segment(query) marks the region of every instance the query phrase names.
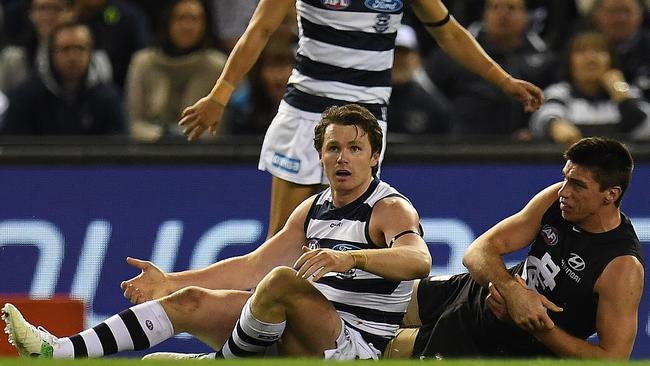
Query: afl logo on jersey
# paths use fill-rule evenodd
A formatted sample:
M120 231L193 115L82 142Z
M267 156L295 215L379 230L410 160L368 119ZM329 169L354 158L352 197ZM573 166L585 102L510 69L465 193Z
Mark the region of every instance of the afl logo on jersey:
M384 12L396 12L402 9L403 5L402 0L365 0L364 4L366 7L375 11Z
M334 10L342 10L348 8L351 0L321 0L322 3L326 8Z
M570 253L571 257L569 258L567 262L570 267L574 270L576 271L580 271L584 270L586 266L585 262L578 254L574 253Z
M556 245L559 241L559 237L556 229L553 227L549 225L544 225L541 230L541 235L547 245L552 246Z

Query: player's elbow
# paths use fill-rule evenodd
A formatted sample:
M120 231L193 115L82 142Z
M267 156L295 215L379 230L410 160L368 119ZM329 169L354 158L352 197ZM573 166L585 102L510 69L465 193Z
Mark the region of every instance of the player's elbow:
M426 277L430 274L432 263L432 259L430 254L427 252L419 256L418 259L413 266L413 278L422 278Z
M472 270L478 267L479 257L477 254L477 250L474 246L470 246L466 251L463 256L462 260L462 264L471 272L472 272Z

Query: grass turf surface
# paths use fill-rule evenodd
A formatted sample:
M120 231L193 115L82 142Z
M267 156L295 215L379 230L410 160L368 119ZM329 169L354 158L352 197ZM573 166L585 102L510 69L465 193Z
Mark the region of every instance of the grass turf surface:
M309 359L265 359L225 360L213 361L209 360L199 361L194 360L180 361L141 361L137 359L117 358L112 357L104 359L58 360L25 359L11 358L0 358L0 366L13 366L46 365L50 366L63 365L88 366L132 366L139 365L143 366L166 365L189 365L197 363L214 362L235 366L337 366L340 362ZM452 366L499 366L503 365L510 366L589 366L593 365L602 366L627 365L636 366L650 366L650 361L595 361L561 360L540 359L538 360L445 360L441 361L431 360L382 360L378 363L371 361L349 361L355 365L364 366L400 366L415 365L423 363L436 363L440 361L439 365Z

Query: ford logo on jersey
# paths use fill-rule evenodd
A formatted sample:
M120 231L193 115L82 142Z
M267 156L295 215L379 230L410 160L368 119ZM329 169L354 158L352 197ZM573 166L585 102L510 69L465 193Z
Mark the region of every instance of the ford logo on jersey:
M376 11L385 12L395 12L401 10L403 6L402 0L366 0L364 3L366 7Z
M340 244L336 244L331 248L334 250L343 251L354 250L358 250L361 249L357 246L351 244L343 243L338 243Z
M322 3L326 8L334 10L342 10L348 8L350 4L351 0L321 0Z

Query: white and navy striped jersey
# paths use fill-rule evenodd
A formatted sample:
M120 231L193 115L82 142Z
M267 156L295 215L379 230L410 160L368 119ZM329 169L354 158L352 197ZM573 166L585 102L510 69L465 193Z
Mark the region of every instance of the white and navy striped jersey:
M393 337L399 326L411 297L412 289L412 281L392 281L359 269L352 269L344 273L329 273L313 284L334 306L342 318L348 325L361 332L365 339L373 344L382 351L388 339ZM374 205L383 198L396 196L407 199L388 184L375 179L365 193L353 202L343 207L337 208L333 206L330 187L316 197L305 222L305 230L309 248L326 248L336 250L378 249L369 236L369 223Z
M586 136L613 136L625 134L635 138L648 138L650 134L650 103L642 99L642 92L633 85L630 89L631 98L616 103L604 90L599 94L594 96L585 95L570 83L565 81L548 86L544 91L546 102L531 117L529 122L531 130L536 137L543 138L547 136L551 122L557 119L563 119L569 121L579 128L582 134Z
M396 33L403 14L404 0L297 0L296 4L299 32L299 41L296 59L296 65L289 80L284 100L296 108L310 112L320 113L329 106L353 102L365 106L380 120L386 121L386 108L391 92L391 73Z

